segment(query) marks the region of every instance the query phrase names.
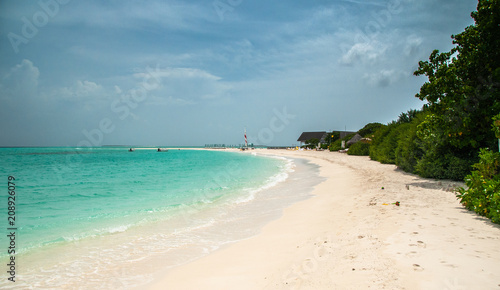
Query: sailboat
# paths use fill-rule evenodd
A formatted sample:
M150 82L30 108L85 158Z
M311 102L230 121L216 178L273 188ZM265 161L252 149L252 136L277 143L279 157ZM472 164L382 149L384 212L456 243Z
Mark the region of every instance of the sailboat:
M246 127L244 131L245 147L242 147L241 149L242 151L250 149L248 148L248 144L246 132Z

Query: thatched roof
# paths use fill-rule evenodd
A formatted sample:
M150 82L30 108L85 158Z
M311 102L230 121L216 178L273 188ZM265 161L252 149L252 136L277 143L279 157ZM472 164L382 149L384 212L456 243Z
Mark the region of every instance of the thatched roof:
M324 142L325 136L326 138L326 132L324 131L320 131L322 132L303 132L300 136L297 141L301 142L305 142L308 140L313 139L317 139L321 141L319 142Z
M346 144L349 146L358 142L362 140L360 139L364 139L363 138L360 134L357 134L349 140Z
M338 132L340 133L340 139L342 139L351 134L355 134L357 132L343 131Z

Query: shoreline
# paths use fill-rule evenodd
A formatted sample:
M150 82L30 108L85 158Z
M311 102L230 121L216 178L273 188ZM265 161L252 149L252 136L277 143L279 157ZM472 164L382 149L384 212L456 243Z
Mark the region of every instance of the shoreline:
M413 289L489 289L500 288L500 227L462 207L450 188L463 185L457 182L428 180L400 171L393 165L383 165L368 158L321 151L251 150L257 154L306 159L310 162L319 166L320 176L327 179L313 188L311 198L296 203L284 209L280 218L267 224L257 235L222 248L202 258L170 270L149 285L150 289L362 289L368 288ZM396 200L400 202L400 206L395 205Z
M206 160L219 162L216 170L204 173L208 178L198 178L197 189L189 189L189 193L203 188L202 194L189 196L168 207L157 206L150 210L146 205L144 210L120 216L119 222L115 219L94 219L83 226L73 227L76 231L48 231L57 227L49 228L44 233L51 233L56 238L49 238L32 244L33 246L17 253L16 259L23 268L17 286L22 287L49 287L70 288L74 287L125 288L139 287L153 280L159 270L184 264L189 261L198 259L217 249L257 234L263 226L280 217L282 209L308 196L289 196L286 184L297 187L310 188L312 184L302 180L316 180L318 170L316 166L310 166L301 161L295 163L287 158L269 158L225 152L219 154L198 151L195 155L177 155L177 160L190 163L194 160L202 165L198 157L209 155ZM135 155L125 151L116 156L127 157ZM157 180L163 178L149 171L150 176ZM245 164L245 170L236 168L234 164ZM158 155L166 158L175 157L176 151L169 155ZM26 234L21 245L29 246ZM137 189L131 199L142 195ZM157 187L152 192L161 193L161 188ZM287 176L296 181L291 183L287 182ZM192 180L187 185L193 188ZM43 158L53 158L44 155L41 150ZM8 255L2 260L7 263ZM140 204L136 204L134 208L139 208ZM7 286L4 281L0 286ZM157 156L154 152L149 156ZM185 156L195 156L190 159Z

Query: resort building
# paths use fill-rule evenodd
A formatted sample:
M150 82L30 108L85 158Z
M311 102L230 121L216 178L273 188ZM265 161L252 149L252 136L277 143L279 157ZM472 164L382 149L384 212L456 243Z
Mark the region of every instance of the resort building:
M323 131L319 132L303 132L300 136L297 141L300 142L300 146L301 146L305 145L308 140L313 139L318 139L320 143L324 143L327 135L327 133L326 131Z
M325 131L319 131L317 132L303 132L300 136L297 141L300 142L300 146L301 146L305 145L308 140L313 139L318 139L321 145L322 144L326 143L325 140L327 136L327 132ZM338 138L342 139L351 134L353 134L357 132L343 131L332 131L336 133L334 134L338 134L341 136Z

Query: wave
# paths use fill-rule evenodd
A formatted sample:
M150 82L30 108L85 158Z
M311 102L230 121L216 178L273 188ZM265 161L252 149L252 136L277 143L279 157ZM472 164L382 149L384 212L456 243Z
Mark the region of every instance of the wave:
M247 189L249 193L248 195L240 198L235 201L235 204L247 203L255 199L256 194L263 191L271 188L287 180L290 173L294 171L295 165L292 159L276 156L269 156L272 158L282 160L286 163L280 166L280 172L270 177L265 183L265 184L255 189Z

